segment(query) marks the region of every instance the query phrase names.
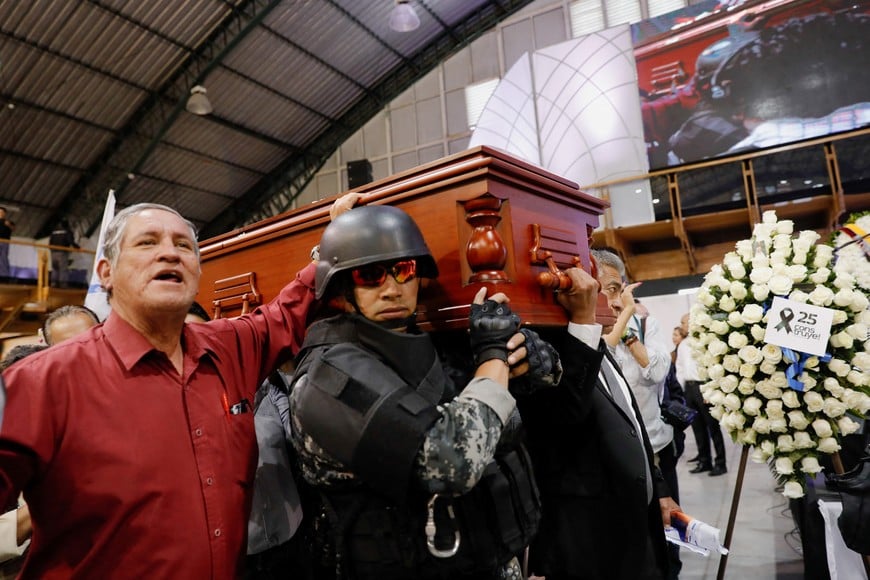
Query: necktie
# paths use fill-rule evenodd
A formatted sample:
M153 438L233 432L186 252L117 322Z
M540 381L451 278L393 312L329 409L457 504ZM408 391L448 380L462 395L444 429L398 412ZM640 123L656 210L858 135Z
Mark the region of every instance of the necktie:
M639 426L634 413L629 403L624 396L622 387L620 381L611 365L610 359L606 357L602 360L601 369L606 383L612 397L617 404L629 418L634 426L637 433L638 442L643 452L646 483L646 490L648 503L653 497L653 492L652 477L645 449L643 446L643 437L639 430Z

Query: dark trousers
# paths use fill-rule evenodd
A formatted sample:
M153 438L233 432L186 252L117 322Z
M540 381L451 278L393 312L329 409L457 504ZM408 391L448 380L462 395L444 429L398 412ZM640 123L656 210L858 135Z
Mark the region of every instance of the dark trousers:
M686 394L687 404L692 408L698 411L698 415L692 423L692 428L698 449L699 465L714 465L711 455L710 441L712 440L715 451L715 466L726 467L725 447L721 428L717 421L710 415L709 406L703 399L700 390L700 381L687 381L684 387Z
M671 496L675 502L679 504L679 490L676 465L677 465L677 456L674 442L672 442L656 454L660 471L671 492ZM675 580L679 575L682 565L679 554L679 546L674 544L668 543L667 547L668 551L668 561L669 567L667 576L668 580Z

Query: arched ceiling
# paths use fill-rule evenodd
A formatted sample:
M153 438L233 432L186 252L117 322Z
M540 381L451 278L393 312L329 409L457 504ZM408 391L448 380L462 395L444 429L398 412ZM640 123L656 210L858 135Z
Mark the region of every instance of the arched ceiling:
M114 189L119 207L145 201L170 204L194 222L206 238L287 210L323 162L347 139L388 103L449 56L532 0L411 0L422 26L409 33L391 31L387 20L395 0L28 0L0 0L0 204L10 208L18 236L42 238L64 217L80 235L89 235L99 225L108 189ZM215 112L198 117L184 110L191 87L205 85Z

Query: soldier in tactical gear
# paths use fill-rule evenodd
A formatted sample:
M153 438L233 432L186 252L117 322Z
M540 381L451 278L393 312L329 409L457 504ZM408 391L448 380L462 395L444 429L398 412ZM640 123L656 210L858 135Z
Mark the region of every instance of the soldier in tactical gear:
M321 236L315 295L340 311L311 325L299 357L291 394L292 442L298 454L302 476L314 491L305 508L316 578L379 579L483 579L522 578L515 555L521 553L537 529L540 507L529 458L519 439L520 420L508 387L511 366L533 353L536 381L556 383L561 369L556 353L535 335L518 333L519 318L511 312L506 295L498 293L486 299L486 288L479 290L471 307L469 335L465 343L474 360L473 378L467 384L453 382L430 336L417 330L414 319L420 278L436 278L439 270L417 226L404 211L389 206L367 206L352 209L334 220Z

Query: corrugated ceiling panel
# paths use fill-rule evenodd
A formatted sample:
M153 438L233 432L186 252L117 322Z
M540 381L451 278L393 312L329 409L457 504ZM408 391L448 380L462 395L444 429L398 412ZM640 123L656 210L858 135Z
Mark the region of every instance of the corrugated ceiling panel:
M0 149L5 149L48 160L85 169L92 163L113 136L111 132L79 122L55 115L46 117L44 112L25 106L18 106L13 109L3 108L0 112Z
M142 176L151 176L168 182L177 183L201 191L233 197L238 197L261 178L260 174L221 164L214 160L174 147L162 145L156 148L139 172Z
M225 61L227 66L310 108L315 109L330 118L335 118L343 108L346 101L358 97L362 88L347 77L295 48L274 33L262 29L252 33Z
M159 181L143 177L132 182L125 190L119 202L126 206L141 202L161 203L172 207L199 226L209 221L226 206L227 198L198 190L175 185L174 187Z
M107 0L102 3L139 23L146 23L150 27L180 44L189 48L196 48L222 21L231 10L230 3L217 0L185 0L181 2L177 0L150 0L143 2L132 2L128 0Z
M9 70L9 77L6 83L15 98L90 121L96 124L118 129L141 103L145 93L128 85L50 54L36 52L35 48L13 41L14 47L9 60L4 60L4 73Z
M290 148L282 148L249 135L240 133L207 118L183 113L165 136L167 141L189 149L201 151L210 156L259 172L267 172L276 166L282 159L290 154Z
M0 153L0 173L2 177L3 199L27 203L35 206L54 207L61 201L58 192L66 192L79 177L82 173L60 167L7 155Z
M328 126L328 120L266 89L250 83L239 83L239 76L226 69L217 69L207 80L210 99L219 115L233 121L296 147L302 147Z

